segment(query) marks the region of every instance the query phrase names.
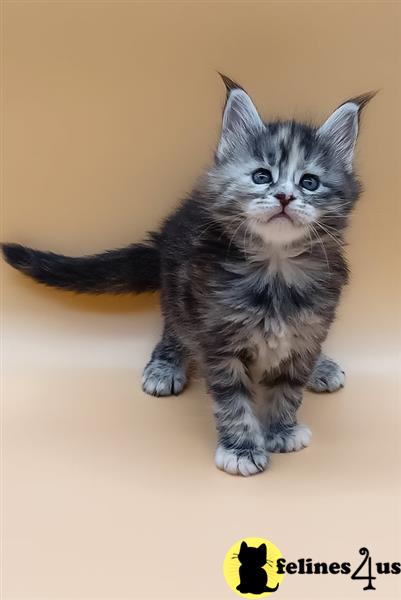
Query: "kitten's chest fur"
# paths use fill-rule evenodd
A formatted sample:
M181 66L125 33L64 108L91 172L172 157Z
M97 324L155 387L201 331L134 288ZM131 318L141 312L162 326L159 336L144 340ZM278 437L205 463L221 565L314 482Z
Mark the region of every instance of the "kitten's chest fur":
M266 334L261 328L255 328L249 341L251 359L250 366L250 371L253 382L257 383L261 380L266 370L277 368L281 362L290 356L292 349L292 345L293 339L292 335L288 332L279 337L270 334Z
M301 257L284 251L275 253L267 260L249 266L247 271L244 267L243 279L234 286L237 292L237 298L233 298L234 315L243 325L242 335L247 338L242 341L249 351L251 359L251 373L254 381L259 381L267 370L275 369L295 351L303 351L307 345L312 346L315 339L319 337L323 324L321 318L315 309L315 303L318 298L319 286L319 265L309 257Z

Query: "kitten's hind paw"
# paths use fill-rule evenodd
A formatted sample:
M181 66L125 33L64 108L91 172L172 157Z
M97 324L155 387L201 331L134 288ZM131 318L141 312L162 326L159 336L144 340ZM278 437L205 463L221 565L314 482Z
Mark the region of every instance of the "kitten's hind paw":
M272 432L268 432L266 439L266 446L269 451L276 453L282 453L298 451L308 446L312 436L310 429L304 425L294 425L293 427L280 429Z
M143 391L150 395L157 396L162 396L177 395L181 393L186 385L187 379L186 373L184 367L170 362L158 359L152 359L144 369L142 380L142 387Z
M335 361L321 354L313 369L307 384L307 389L316 392L333 392L343 387L345 383L345 372Z
M245 453L226 449L222 446L218 446L215 456L215 463L218 468L230 474L235 475L250 476L264 471L268 464L268 457L266 451L262 450L250 450Z

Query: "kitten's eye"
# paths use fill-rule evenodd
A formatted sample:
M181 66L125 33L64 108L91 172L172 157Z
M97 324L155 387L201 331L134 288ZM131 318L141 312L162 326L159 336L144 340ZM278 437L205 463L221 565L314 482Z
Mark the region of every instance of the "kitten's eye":
M317 176L310 174L307 174L303 175L300 181L300 185L305 189L309 191L314 191L319 187L320 183L319 179Z
M254 183L259 185L271 183L273 179L272 176L271 172L267 169L263 168L259 168L261 169L258 169L252 173L252 179Z

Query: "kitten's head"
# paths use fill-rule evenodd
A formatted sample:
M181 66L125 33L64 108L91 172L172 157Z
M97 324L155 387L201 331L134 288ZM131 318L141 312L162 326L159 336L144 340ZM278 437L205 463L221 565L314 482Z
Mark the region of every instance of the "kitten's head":
M369 93L347 101L340 105L320 127L289 121L264 122L248 94L240 86L223 76L227 89L227 100L224 108L222 130L214 165L208 174L208 187L215 195L213 211L224 222L227 229L234 233L236 226L241 235L255 234L268 243L288 244L298 239L310 237L313 232L321 233L343 228L360 191L360 187L353 171L353 158L361 110L375 93Z
M265 543L261 544L258 548L248 546L244 540L241 544L240 551L238 555L238 559L242 565L246 565L250 566L261 567L265 565L267 561L267 548Z

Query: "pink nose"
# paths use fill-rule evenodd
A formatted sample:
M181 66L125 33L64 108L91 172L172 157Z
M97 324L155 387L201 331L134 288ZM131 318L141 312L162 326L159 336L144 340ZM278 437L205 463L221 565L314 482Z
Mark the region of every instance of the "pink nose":
M293 199L294 201L294 196L287 196L286 194L280 193L278 194L275 195L275 196L280 202L283 207L286 207Z

